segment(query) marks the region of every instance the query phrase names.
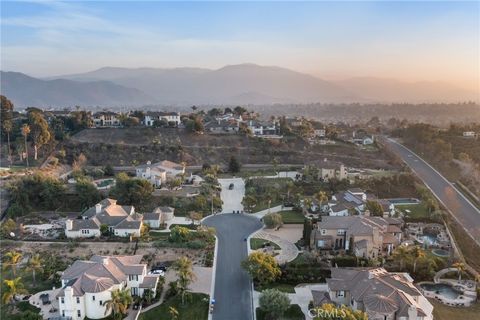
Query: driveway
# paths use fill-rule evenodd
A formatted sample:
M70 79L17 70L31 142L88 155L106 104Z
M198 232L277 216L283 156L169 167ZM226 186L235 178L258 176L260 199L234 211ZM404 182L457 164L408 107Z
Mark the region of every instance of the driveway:
M429 188L432 192L444 205L452 214L455 219L462 225L466 232L475 241L480 245L480 211L460 192L444 177L437 171L421 158L410 150L392 139L384 139L387 145L391 147L391 150L397 154L416 174Z
M222 213L232 213L238 211L242 212L244 208L243 209L242 201L245 194L245 184L243 178L231 178L227 179L218 179L222 189L220 195L221 199L223 202ZM232 190L229 190L229 187L233 182L234 186Z
M262 223L258 219L241 214L220 214L222 215L211 216L204 219L202 224L216 228L218 243L217 261L215 279L215 285L213 297L216 301L213 316L213 320L244 320L253 319L252 294L252 283L249 276L241 267L241 263L247 256L247 242L243 240L262 227Z

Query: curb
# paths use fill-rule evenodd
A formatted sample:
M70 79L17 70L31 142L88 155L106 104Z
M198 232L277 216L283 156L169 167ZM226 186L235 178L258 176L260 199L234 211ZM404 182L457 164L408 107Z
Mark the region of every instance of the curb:
M215 287L216 270L217 262L218 243L218 239L216 235L215 236L215 240L214 257L212 269L212 278L211 282L209 307L210 309L211 302L214 297ZM209 313L211 312L209 310L208 316L208 320L212 320L213 316L213 313Z

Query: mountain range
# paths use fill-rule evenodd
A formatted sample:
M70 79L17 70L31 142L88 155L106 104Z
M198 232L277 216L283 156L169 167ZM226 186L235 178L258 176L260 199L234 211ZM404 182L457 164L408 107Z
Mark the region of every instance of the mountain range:
M14 72L1 72L1 92L20 107L31 106L47 107L90 106L122 106L171 105L182 106L210 104L223 104L232 105L285 103L289 104L322 102L327 103L374 102L453 102L471 100L478 101L478 94L440 82L424 82L408 83L390 79L372 78L354 78L341 81L328 81L306 74L274 66L261 66L253 64L229 65L216 70L197 68L175 68L171 69L153 68L129 68L107 67L84 73L57 76L41 79Z

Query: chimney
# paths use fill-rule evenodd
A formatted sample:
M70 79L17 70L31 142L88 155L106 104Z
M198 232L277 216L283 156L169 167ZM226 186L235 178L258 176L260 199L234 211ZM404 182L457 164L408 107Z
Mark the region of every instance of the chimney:
M71 219L67 219L66 222L66 230L72 230L73 226L73 221Z
M99 203L95 205L96 210L96 214L99 214L100 213L102 209L102 205Z
M109 261L108 257L103 257L102 262L103 265L108 265L109 262L108 259Z

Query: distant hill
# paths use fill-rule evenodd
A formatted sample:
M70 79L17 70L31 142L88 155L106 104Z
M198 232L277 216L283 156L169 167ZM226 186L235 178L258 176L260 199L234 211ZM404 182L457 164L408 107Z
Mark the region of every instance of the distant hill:
M251 64L231 65L216 70L193 68L184 68L164 69L146 68L132 69L107 67L83 74L65 75L57 78L85 81L98 80L108 80L124 86L136 88L154 97L162 104L233 104L237 103L248 104L281 103L338 102L349 102L361 99L333 83L305 74L278 67L268 67Z
M424 81L411 83L390 79L367 77L358 77L336 82L336 84L348 90L369 100L377 102L412 102L416 103L441 102L479 101L479 94L474 92L459 88L447 83L441 82L430 82Z
M390 79L370 78L354 78L342 81L328 81L306 74L274 66L261 66L253 64L229 65L216 70L197 68L174 68L170 69L154 68L129 68L107 67L85 73L58 76L40 80L18 73L2 73L2 92L18 104L32 106L68 106L72 105L125 106L142 106L146 104L157 105L180 106L224 104L228 105L243 104L263 105L272 104L341 103L357 102L361 103L420 102L454 102L471 100L479 101L478 94L440 82L424 82L408 83Z
M66 107L78 105L85 106L135 106L156 103L155 99L137 89L129 88L107 81L101 81L81 82L63 79L49 80L43 80L31 77L22 73L14 72L1 72L1 94L7 96L16 106L21 107L35 106L42 107Z

